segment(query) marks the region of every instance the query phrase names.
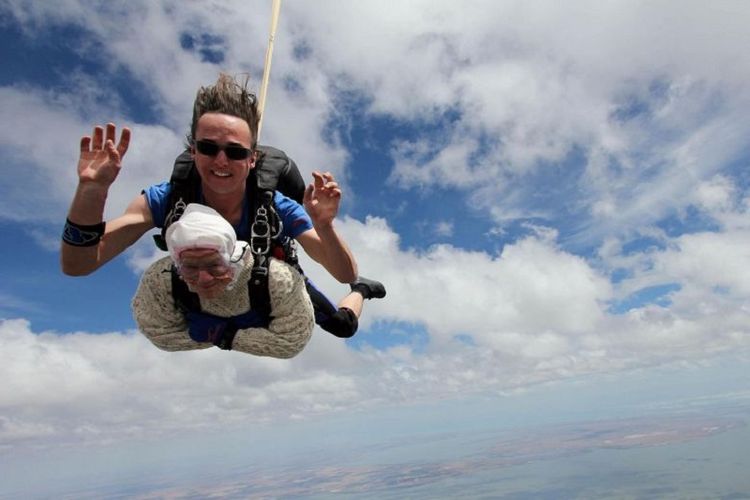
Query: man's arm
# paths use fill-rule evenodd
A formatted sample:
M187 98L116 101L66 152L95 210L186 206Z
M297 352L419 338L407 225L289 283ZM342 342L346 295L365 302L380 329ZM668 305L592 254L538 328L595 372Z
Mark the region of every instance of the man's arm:
M63 241L61 245L61 267L63 272L68 275L75 276L88 275L121 253L135 242L145 233L154 227L151 212L144 195L139 195L130 204L123 215L106 222L104 234L96 246L82 247L71 245ZM80 224L74 215L79 212L71 208L69 220ZM74 204L80 204L80 199L77 195Z
M290 266L272 258L269 265L269 289L273 319L267 328L250 328L238 330L233 342L232 349L254 355L281 358L291 358L303 350L310 338L314 327L314 312L301 275Z
M104 209L109 189L119 173L122 159L127 151L130 140L130 130L124 127L120 140L115 147L115 125L110 123L106 125L106 130L99 126L95 127L92 136L83 136L80 143L80 155L77 169L80 180L69 211L67 224L71 224L73 228L80 227L94 227L103 222ZM70 275L85 275L92 272L119 254L136 241L148 230L153 227L152 217L145 197L139 196L130 204L124 215L106 223L103 235L94 246L78 246L63 241L61 245L61 268L64 273Z
M317 227L304 232L298 236L297 240L311 258L325 267L328 272L341 283L351 283L356 280L358 273L356 262L351 252L332 225L324 228Z
M317 262L323 265L329 273L341 283L350 283L356 280L358 273L357 264L351 252L333 226L333 222L337 214L341 197L341 191L331 174L314 172L314 182L307 187L304 198L304 206L313 223L313 228L299 235L297 239L307 254Z

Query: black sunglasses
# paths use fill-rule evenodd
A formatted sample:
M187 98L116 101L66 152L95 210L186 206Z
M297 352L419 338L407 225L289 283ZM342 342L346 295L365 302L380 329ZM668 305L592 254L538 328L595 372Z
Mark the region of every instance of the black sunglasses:
M200 153L207 156L215 157L220 151L224 151L227 158L231 160L243 160L248 158L252 154L253 150L237 145L226 145L222 146L213 142L199 140L195 142L196 150Z

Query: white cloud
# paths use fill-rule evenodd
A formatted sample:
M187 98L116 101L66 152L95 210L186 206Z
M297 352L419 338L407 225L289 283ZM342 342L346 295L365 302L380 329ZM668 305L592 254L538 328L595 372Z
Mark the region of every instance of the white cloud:
M377 320L395 320L424 325L430 337L429 352L433 362L445 354L444 349L469 349L454 344L455 336L468 336L489 358L510 362L518 384L535 380L539 373L525 377L514 370L540 356L546 366L565 367L553 372L557 375L605 369L603 354L616 368L674 357L668 346L671 340L681 345L685 334L690 340L679 355L689 359L700 359L706 346L712 352L738 345L747 347L747 329L738 323L749 312L740 305L749 297L743 270L748 262L746 234L708 233L681 237L672 246L623 256L621 247L613 246L603 260L604 269L630 268L634 275L615 285L590 263L557 247L556 233L539 229L538 234L509 245L497 256L440 245L421 253L399 248L399 239L382 219L370 218L364 224L350 219L340 228L357 255L362 274L384 281L389 292L386 300L366 302L362 328L374 335L386 326ZM609 312L609 302L645 287L678 282L682 288L672 295L674 306L668 309L650 305L637 305L629 315L614 315ZM334 298L344 292L309 261L302 266ZM669 333L657 333L668 317ZM662 351L651 351L655 338ZM693 309L690 305L705 304L705 308ZM409 362L420 363L419 356Z
M747 297L750 293L750 231L745 230L726 234L704 233L685 235L677 239L675 247L659 254L654 261L655 271L664 276L670 276L705 290L717 288L730 288L732 295Z
M453 235L454 231L454 223L451 221L439 221L435 224L435 228L434 230L436 235L442 237L449 237Z
M317 412L315 399L334 408L345 400L356 401L358 395L337 391L347 385L346 379L338 380L339 376L300 369L301 362L249 357L225 352L166 353L154 348L142 335L114 333L98 335L75 333L61 335L49 332L33 333L28 322L21 320L6 320L0 323L0 342L6 355L12 357L0 370L7 381L0 397L0 403L5 419L2 440L6 444L34 438L49 437L63 441L102 442L112 438L137 437L183 431L189 428L210 428L222 422L249 419L259 422L296 413L312 414Z
M692 191L695 185L726 166L744 150L750 126L742 111L750 100L745 84L750 66L738 57L736 47L747 45L748 36L739 19L748 19L747 8L736 3L682 5L678 15L669 4L595 4L562 7L556 4L473 3L470 9L449 4L408 4L390 12L365 15L371 4L348 6L330 2L314 6L322 21L299 28L312 47L312 58L325 66L372 100L371 111L404 119L443 125L441 132L394 143L395 166L392 177L398 187L453 186L478 192L470 202L490 209L499 222L510 217L544 216L554 220L557 214L539 205L535 194L544 199L564 185L595 220L580 237L591 241L660 218L685 205L680 194ZM557 165L577 147L583 152L584 169ZM439 121L442 112L455 111L459 118L453 123ZM555 179L549 187L540 184L545 177ZM342 36L352 43L340 44Z
M72 199L77 181L76 167L78 159L78 149L81 136L92 134L93 124L88 124L78 114L81 110L77 104L62 103L52 94L36 89L21 89L6 87L0 89L0 104L9 115L23 118L3 121L0 125L0 146L7 166L0 175L4 185L0 213L3 217L13 220L60 221ZM133 198L148 185L168 178L174 158L181 150L182 140L179 135L160 126L129 124L133 131L130 147L123 160L123 167L109 194L104 218L111 218L122 213ZM128 122L123 117L111 116L111 120L119 126ZM16 178L21 170L29 182L19 183Z
M427 343L421 346L407 335L394 348L353 350L340 340L318 329L304 352L293 360L275 360L216 350L165 354L136 333L103 334L34 332L26 320L6 320L0 323L0 348L6 359L0 369L7 390L0 393L0 408L4 416L1 441L11 452L14 446L73 441L92 443L210 429L222 424L281 421L407 402L426 401L484 391L503 391L573 376L622 370L677 361L696 362L727 351L740 352L750 349L747 276L728 272L747 267L747 240L716 235L684 237L682 245L652 256L660 278L688 283L675 295L673 308L645 305L618 316L606 311L614 292L608 279L580 258L558 248L555 231L539 231L493 255L441 245L420 253L399 248L399 238L382 219L370 218L364 223L346 218L338 226L357 253L364 274L383 281L389 289L387 299L367 301L359 335L365 342L386 333L393 320L425 329ZM346 287L334 284L320 267L303 261L303 267L334 299L346 294Z
M746 284L749 278L745 272L750 255L747 250L750 240L748 229L748 207L738 195L739 188L725 176L718 175L706 181L698 184L692 192L685 193L686 205L698 213L703 225L711 224L717 227L712 231L697 231L676 236L670 236L663 230L653 226L644 226L638 230L636 236L650 239L654 244L626 252L623 248L628 239L609 239L601 246L600 253L604 267L609 270L627 270L630 275L616 286L615 295L621 297L650 286L678 283L683 289L674 298L690 295L697 301L712 300L707 297L718 292L727 294L725 299L741 302L749 290ZM691 215L681 214L682 221L689 222ZM700 298L692 295L695 291L708 296Z
M731 181L724 176L720 175L716 175L710 180L699 185L696 190L695 197L699 206L709 211L723 211L732 207L732 199L735 193L735 187Z

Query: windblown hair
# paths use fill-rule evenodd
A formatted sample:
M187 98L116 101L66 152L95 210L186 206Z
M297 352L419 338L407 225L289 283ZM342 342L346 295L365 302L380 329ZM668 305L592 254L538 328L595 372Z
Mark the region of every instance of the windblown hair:
M252 138L251 148L255 148L257 140L258 125L260 117L258 112L256 96L246 88L250 77L245 75L244 82L240 83L233 77L225 73L220 73L215 85L199 88L194 103L193 114L189 142L194 139L198 120L203 114L213 112L235 116L243 119L248 123Z

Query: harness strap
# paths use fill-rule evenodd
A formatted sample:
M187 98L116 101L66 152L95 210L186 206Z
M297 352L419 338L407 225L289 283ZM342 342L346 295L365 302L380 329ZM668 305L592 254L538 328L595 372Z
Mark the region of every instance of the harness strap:
M156 246L163 251L167 251L166 238L166 232L169 226L180 218L189 203L195 201L196 195L196 186L200 185L200 180L194 164L192 156L189 150L186 150L179 155L175 161L170 181L171 189L169 204L170 208L165 218L160 234L153 236Z
M249 296L252 308L265 317L271 317L271 311L270 294L268 288L268 264L266 256L257 256L251 272L251 277L248 282Z
M248 291L251 302L251 310L247 313L236 317L224 318L203 312L198 294L190 291L187 285L180 277L174 264L170 269L172 288L172 294L175 305L188 321L188 331L191 338L198 342L211 342L218 347L224 350L231 350L233 341L239 329L253 326L258 327L267 327L271 320L270 309L256 307L252 294L254 288L249 280L248 285ZM270 297L267 302L270 304Z
M255 189L252 197L257 204L255 215L251 228L250 247L254 257L254 263L251 272L251 278L248 283L251 307L267 317L271 317L271 309L270 294L268 289L269 257L273 241L277 240L282 230L282 224L273 206L273 191Z
M223 350L232 350L233 341L238 331L238 328L234 321L231 318L227 321L227 325L224 329L220 338L214 341L214 345L218 347Z
M190 291L187 285L180 277L174 264L170 267L172 291L172 296L176 307L184 314L193 311L201 311L200 299L196 293Z

